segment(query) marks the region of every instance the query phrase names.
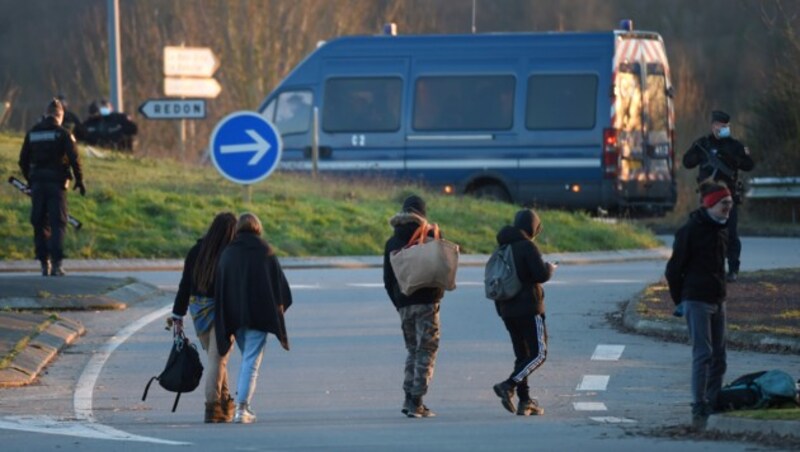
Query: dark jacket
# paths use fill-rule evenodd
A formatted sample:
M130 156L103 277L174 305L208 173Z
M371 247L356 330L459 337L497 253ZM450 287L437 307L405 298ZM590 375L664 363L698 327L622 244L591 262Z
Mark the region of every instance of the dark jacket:
M394 234L387 241L385 245L383 269L383 276L384 286L388 295L396 309L417 304L431 304L440 302L444 294L444 290L437 288L426 288L420 289L407 296L402 293L391 265L390 256L393 251L399 250L406 246L421 223L425 219L413 213L399 213L390 219L390 223L394 228ZM433 236L432 230L428 236Z
M503 318L528 317L545 313L544 292L541 284L547 282L551 277L551 270L545 263L540 252L533 241L524 235L520 229L512 226L505 226L498 233L496 238L499 245L510 244L518 277L522 284L522 290L511 299L495 302L498 315Z
M188 309L190 296L194 295L214 298L215 293L214 281L206 292L201 291L196 287L193 275L195 264L199 255L199 251L202 244L202 239L198 239L196 243L189 251L184 262L183 272L173 306L173 314L181 316L185 316Z
M215 329L219 352L223 355L230 347L230 337L241 327L259 330L276 335L284 349L289 350L288 336L285 328L284 313L293 303L289 285L278 261L269 245L256 234L240 232L223 251L218 262L215 280Z
M671 298L676 305L684 300L699 301L715 304L721 303L726 296L725 263L728 231L725 224L714 221L703 207L690 213L689 220L675 234L672 255L667 264L665 274L669 287Z
M754 161L746 152L742 143L730 137L717 139L712 133L695 141L683 158L683 166L688 169L699 166L697 179L698 183L706 180L713 176L713 181L723 181L732 192L734 200L737 204L741 202L743 187L738 181L740 171L751 171L754 167ZM710 163L707 152L714 153L733 173L733 178L718 170Z
M86 138L86 130L83 125L83 124L78 115L71 111L65 109L64 113L64 117L62 123L62 127L67 130L71 132L77 141L83 142Z
M86 132L86 144L99 146L112 149L127 150L133 150L133 136L137 134L138 130L138 126L124 113L113 112L106 116L96 115L91 117L83 124Z
M82 182L83 178L82 170L73 137L67 130L59 126L53 116L47 116L30 130L26 135L20 153L19 166L26 180L32 185L36 183L54 183L63 185L74 175L77 182Z

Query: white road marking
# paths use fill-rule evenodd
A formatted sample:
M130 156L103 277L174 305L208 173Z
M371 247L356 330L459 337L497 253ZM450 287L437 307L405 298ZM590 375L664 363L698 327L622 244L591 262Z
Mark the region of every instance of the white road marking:
M484 282L466 281L457 281L457 286L484 286Z
M381 283L347 283L346 285L351 287L368 288L383 288L385 284Z
M584 375L581 381L576 390L581 391L605 391L609 382L610 376L604 375Z
M573 406L576 411L607 411L607 408L604 403L600 402L574 402Z
M320 288L319 284L310 285L302 284L290 284L290 289L295 290L320 289Z
M601 344L596 346L596 348L590 360L605 361L615 361L619 360L625 348L625 345L609 345Z
M590 417L591 420L601 423L611 424L628 423L636 423L637 421L632 419L609 416L604 417Z

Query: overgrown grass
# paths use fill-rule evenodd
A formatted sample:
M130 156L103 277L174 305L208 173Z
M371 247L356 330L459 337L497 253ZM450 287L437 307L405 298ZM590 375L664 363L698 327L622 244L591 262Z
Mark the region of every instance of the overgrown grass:
M110 152L102 160L81 153L87 191L85 198L72 191L69 196L69 212L84 223L81 231L70 230L66 236L65 251L71 258L179 258L203 234L215 214L227 210L237 213L251 211L260 217L264 225L266 238L282 256L379 255L391 231L388 220L398 210L406 195L419 192L427 200L429 220L439 223L445 236L461 245L463 253L489 253L494 248L496 231L513 218L516 206L464 197L444 196L410 184L398 184L380 180L354 181L325 177L314 180L307 174L275 173L266 180L253 186L251 202L244 202L244 189L222 178L212 166L189 165L166 159L142 158ZM538 240L544 252L559 252L645 248L660 246L658 240L646 229L626 222L614 225L595 222L587 214L539 210L545 230ZM3 235L0 252L3 259L32 259L32 230L29 222L30 200L6 183L0 193L0 229ZM17 162L22 139L18 136L0 135L0 168L5 181L11 174L21 177Z
M794 407L792 408L769 409L733 411L725 415L736 417L758 420L777 420L800 421L800 408Z

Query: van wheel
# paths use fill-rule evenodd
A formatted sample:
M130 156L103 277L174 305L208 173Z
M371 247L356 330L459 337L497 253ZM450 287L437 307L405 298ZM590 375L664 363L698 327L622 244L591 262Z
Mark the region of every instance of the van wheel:
M481 199L485 199L506 202L511 202L511 198L506 189L498 184L487 184L485 185L481 185L474 188L469 192L471 195Z

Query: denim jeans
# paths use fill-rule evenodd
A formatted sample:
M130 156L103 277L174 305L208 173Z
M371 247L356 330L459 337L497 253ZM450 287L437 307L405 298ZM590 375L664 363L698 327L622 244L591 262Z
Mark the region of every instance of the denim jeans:
M696 407L705 406L714 406L721 387L724 374L726 370L726 343L725 339L726 323L726 309L724 303L716 304L688 300L684 300L686 320L692 345L692 374L691 381L692 387L693 403Z
M240 328L235 334L236 342L242 356L240 371L237 382L236 404L249 404L256 387L256 382L263 355L267 334L268 333L254 329Z

